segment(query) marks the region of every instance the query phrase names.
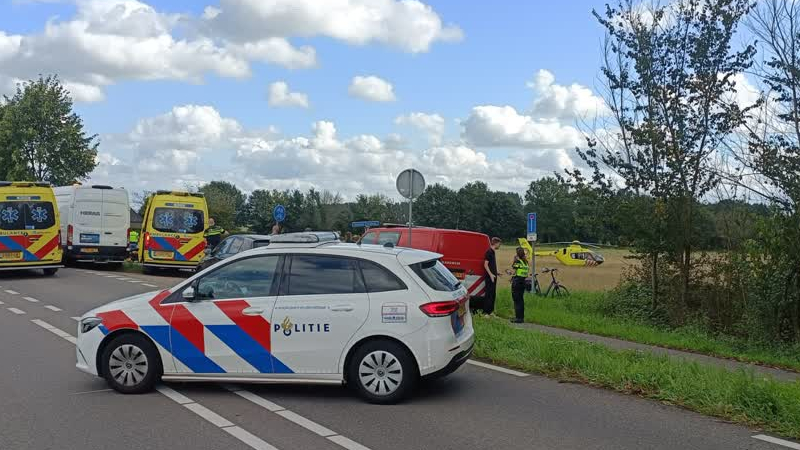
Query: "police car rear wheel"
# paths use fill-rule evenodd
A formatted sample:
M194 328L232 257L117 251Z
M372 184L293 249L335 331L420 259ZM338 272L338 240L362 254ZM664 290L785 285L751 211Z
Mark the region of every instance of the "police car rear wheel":
M111 387L117 391L126 394L136 394L150 391L154 386L160 373L160 362L157 351L151 342L141 335L127 334L115 338L104 350L102 358L103 363L103 375Z
M351 360L349 369L348 380L363 398L372 403L383 404L397 403L407 397L413 389L418 377L413 358L406 349L394 342L381 340L367 343L358 349Z

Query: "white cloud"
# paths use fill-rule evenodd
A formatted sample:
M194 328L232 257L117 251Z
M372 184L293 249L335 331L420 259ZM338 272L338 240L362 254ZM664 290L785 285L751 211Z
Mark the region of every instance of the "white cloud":
M536 117L547 118L555 118L560 120L569 121L584 118L591 118L606 115L609 111L603 98L594 95L592 90L582 85L574 84L567 86L555 84L555 77L551 72L542 69L537 72L533 80L526 85L533 89L537 96L533 104L532 115Z
M210 32L238 42L251 42L273 37L303 37L324 36L343 41L350 44L363 45L374 42L389 45L411 53L427 52L435 41L459 41L464 35L455 25L444 25L438 14L429 6L417 0L325 0L221 0L219 8L208 8L204 14L204 28Z
M375 76L355 76L352 80L348 90L350 95L364 100L378 102L386 102L395 101L396 97L394 93L393 85L385 80Z
M268 96L268 103L270 106L281 107L297 107L308 108L309 103L307 94L296 92L291 92L287 83L283 81L278 81L270 84Z
M227 44L226 49L243 58L269 63L277 64L290 69L307 69L317 67L316 52L314 48L309 46L305 46L298 48L294 47L284 38L273 37L257 41L240 44Z
M413 112L409 114L398 116L395 120L395 124L412 126L427 134L429 142L433 145L440 145L444 134L445 126L445 120L440 114L430 114L419 112Z
M571 126L562 125L556 119L540 119L518 113L512 106L478 106L473 108L471 114L463 123L463 137L467 142L480 147L502 147L544 149L572 148L584 142L580 132Z

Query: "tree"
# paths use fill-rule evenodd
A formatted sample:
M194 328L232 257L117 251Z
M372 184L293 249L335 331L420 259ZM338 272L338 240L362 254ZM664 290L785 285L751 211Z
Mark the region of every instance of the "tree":
M525 195L526 211L537 213L537 228L538 240L544 242L551 242L571 240L577 238L572 234L574 230L573 210L574 203L571 197L569 185L553 177L545 177L538 180L531 182Z
M418 224L440 228L445 228L454 229L458 227L459 206L457 193L453 190L443 185L437 183L426 187L425 191L414 202L413 208L414 222Z
M459 213L457 217L456 226L458 229L483 232L486 232L486 221L489 215L490 192L486 183L479 181L465 184L457 193L457 202L459 206Z
M711 157L746 119L750 108L741 108L736 102L735 77L750 68L755 49L752 44L739 51L733 51L732 40L740 21L751 9L751 0L685 0L645 10L631 0L619 0L616 6L607 5L604 13L594 12L595 17L606 30L608 38L602 71L606 84L606 99L617 131L608 142L590 139L586 150L578 152L593 171L591 182L606 188L612 186L609 172L624 181L624 190L653 198L648 220L651 229L675 231L670 237L662 233L648 233L638 236L636 249L650 258L652 265L653 306L657 303L659 284L657 268L660 255L665 254L679 269L681 306L687 305L692 270L692 255L696 242L693 233L697 202L720 182ZM578 183L586 181L578 169L570 173Z
M63 87L56 76L41 78L17 86L16 94L12 98L5 97L6 104L0 122L0 179L49 182L56 185L64 185L85 179L96 166L97 148L96 135L86 136L81 118L72 111L72 101L67 90Z
M226 229L233 229L242 224L243 224L243 214L246 197L234 184L226 181L212 181L199 187L199 192L204 193L210 216L215 218L216 223Z

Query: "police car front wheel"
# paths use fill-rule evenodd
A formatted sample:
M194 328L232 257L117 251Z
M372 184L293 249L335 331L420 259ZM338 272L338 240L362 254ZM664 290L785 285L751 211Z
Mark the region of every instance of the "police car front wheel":
M155 347L146 337L136 334L127 334L116 337L105 348L102 355L102 372L110 387L119 392L126 394L135 394L142 393L152 390L160 373L160 360Z
M371 403L386 404L396 403L407 397L413 389L418 379L418 372L413 357L407 350L397 343L388 340L370 341L358 348L350 361L350 366L348 370L348 383L352 385L361 396Z

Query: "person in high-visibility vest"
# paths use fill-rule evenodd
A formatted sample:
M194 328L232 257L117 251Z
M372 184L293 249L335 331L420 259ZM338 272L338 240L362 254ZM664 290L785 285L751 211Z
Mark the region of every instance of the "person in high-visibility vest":
M220 226L216 225L214 217L209 217L209 226L204 235L205 236L208 250L209 251L213 250L220 243L222 236L225 232L225 229Z
M524 323L524 294L526 287L526 279L529 275L529 265L526 257L525 250L521 247L517 247L515 257L512 266L513 273L512 282L512 297L514 305L515 314L515 318L510 320L513 323Z

